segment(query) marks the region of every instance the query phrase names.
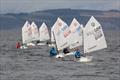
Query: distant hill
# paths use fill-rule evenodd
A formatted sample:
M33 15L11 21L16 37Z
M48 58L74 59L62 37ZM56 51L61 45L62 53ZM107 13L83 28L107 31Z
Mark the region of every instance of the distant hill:
M104 29L120 29L120 11L116 10L103 11L97 10L90 10L74 9L52 9L54 10L49 10L39 11L28 13L16 13L0 14L0 29L9 29L20 28L20 30L27 19L30 22L35 21L35 22L38 26L39 28L43 21L44 22L49 26L47 27L51 27L55 22L57 18L58 17L62 18L66 23L67 21L67 23L69 26L71 22L74 17L81 23L85 26L85 25L89 19L91 15L92 16L96 17L96 18L101 24Z

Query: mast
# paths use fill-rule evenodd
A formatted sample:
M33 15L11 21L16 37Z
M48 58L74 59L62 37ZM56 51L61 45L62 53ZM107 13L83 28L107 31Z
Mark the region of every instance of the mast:
M53 31L52 32L55 43L55 47L57 51L57 53L59 53L58 48L56 42L55 35Z
M83 49L84 49L84 27L83 27L83 24L81 24L81 29L82 29L82 45L83 45ZM84 52L84 51L83 52ZM85 53L84 53L85 54Z

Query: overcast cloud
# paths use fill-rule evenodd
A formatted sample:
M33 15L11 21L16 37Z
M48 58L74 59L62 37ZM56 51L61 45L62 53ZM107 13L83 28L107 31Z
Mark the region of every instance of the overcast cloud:
M15 13L24 12L29 12L41 10L54 9L64 8L79 9L86 9L101 10L106 10L115 9L120 10L120 0L0 0L0 13L13 13L11 12Z

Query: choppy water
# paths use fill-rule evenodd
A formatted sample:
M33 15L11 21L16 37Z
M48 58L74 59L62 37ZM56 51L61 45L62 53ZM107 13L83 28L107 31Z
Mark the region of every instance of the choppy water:
M15 49L15 44L17 40L20 40L21 36L20 32L19 31L11 30L3 30L5 31L0 31L0 80L120 80L120 32L118 31L105 31L106 41L107 39L108 48L103 50L97 51L90 54L88 54L93 56L93 61L89 63L83 63L73 62L71 58L68 57L64 60L66 61L58 61L60 60L51 61L49 55L49 48L46 46L42 46L38 48L32 49L23 50Z

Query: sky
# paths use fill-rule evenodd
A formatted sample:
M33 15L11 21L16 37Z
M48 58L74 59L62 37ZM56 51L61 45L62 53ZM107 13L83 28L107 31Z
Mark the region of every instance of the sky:
M13 13L26 12L30 12L42 10L55 9L67 8L76 9L83 9L98 10L108 10L115 9L120 10L120 0L0 0L0 13Z

